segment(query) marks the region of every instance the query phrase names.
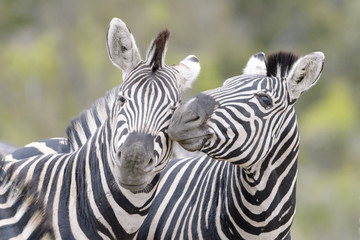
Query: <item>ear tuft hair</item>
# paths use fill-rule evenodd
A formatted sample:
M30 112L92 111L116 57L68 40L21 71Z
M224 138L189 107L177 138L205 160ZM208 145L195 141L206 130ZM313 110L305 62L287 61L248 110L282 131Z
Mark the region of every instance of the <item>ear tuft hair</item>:
M170 35L170 31L168 29L164 29L166 30L161 31L151 45L150 49L149 50L147 60L150 60L150 65L152 65L152 71L154 72L158 70L159 68L163 66L164 56L166 52L166 45Z
M259 53L252 55L248 61L244 69L243 70L243 74L252 75L261 75L266 76L267 73L266 68L266 63L265 65L266 58L264 53L263 52L259 52Z
M299 58L298 56L290 52L286 52L280 51L280 52L273 54L269 55L267 58L266 62L267 76L270 77L274 77L285 78L288 74L290 70L293 65Z

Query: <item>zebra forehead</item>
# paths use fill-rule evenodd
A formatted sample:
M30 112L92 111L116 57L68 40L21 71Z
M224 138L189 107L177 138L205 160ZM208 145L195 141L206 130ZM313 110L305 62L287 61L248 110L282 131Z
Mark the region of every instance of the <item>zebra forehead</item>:
M163 70L159 70L153 74L145 74L132 79L128 81L123 83L120 88L119 93L131 97L142 95L141 98L138 98L137 101L142 102L142 98L163 98L168 99L172 102L178 102L181 98L181 94L176 81L174 74L163 73Z
M261 75L248 75L244 74L246 75L241 75L227 79L224 83L223 87L217 88L218 89L209 90L205 92L219 91L224 93L228 91L233 92L241 92L245 93L262 89L273 89L280 86L282 84L278 84L280 83L279 78L275 77L269 77Z
M148 83L146 82L154 82L157 84L169 84L171 85L167 87L177 88L176 80L178 72L176 69L165 65L165 66L155 72L153 72L153 66L146 62L143 62L137 66L133 71L129 73L124 81L121 85L121 89L132 87L133 85L146 84Z

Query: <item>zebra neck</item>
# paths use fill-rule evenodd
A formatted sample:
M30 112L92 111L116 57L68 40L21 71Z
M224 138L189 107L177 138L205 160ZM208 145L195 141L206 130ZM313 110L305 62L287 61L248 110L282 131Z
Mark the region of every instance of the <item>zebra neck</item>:
M78 195L77 205L78 211L83 213L79 215L86 215L86 220L91 228L104 233L109 234L118 239L132 238L140 227L148 212L153 199L155 195L156 188L158 181L158 176L155 181L153 190L147 193L134 193L126 189L120 187L117 183L114 172L114 165L112 161L111 151L111 132L108 128L110 125L107 119L102 126L89 139L78 151L73 153L79 156L77 164L76 187ZM88 215L88 213L93 213L93 215Z
M115 165L112 154L110 154L114 152L112 144L104 144L105 142L109 143L111 138L113 137L111 133L114 131L110 130L112 125L110 118L104 122L103 127L99 131L99 137L97 138L96 151L98 154L98 161L101 162L104 167L104 172L109 189L112 193L116 199L121 199L126 198L135 210L135 212L139 212L147 213L151 205L153 199L155 195L159 182L160 174L157 174L146 188L142 191L137 192L133 192L122 187L117 183L116 179L115 169Z
M224 205L228 213L227 217L235 220L236 224L233 224L234 230L238 227L245 229L250 232L255 232L260 235L261 234L267 239L271 239L273 235L276 236L279 234L285 236L288 234L295 212L295 196L296 188L297 166L298 144L297 133L295 133L295 138L289 138L285 145L288 147L286 150L275 150L264 159L249 169L244 169L239 166L234 165L231 171L231 181L228 181L227 190L227 199L228 203ZM284 145L278 144L282 149L284 149ZM234 221L229 220L232 224Z
M288 113L289 120L282 125L280 131L282 134L275 139L274 138L274 143L270 150L263 159L260 159L254 164L248 168L243 168L241 172L241 185L247 193L255 198L257 202L269 201L269 197L273 198L275 193L278 197L284 196L295 184L297 169L297 161L299 146L299 135L296 120L296 116L293 111Z

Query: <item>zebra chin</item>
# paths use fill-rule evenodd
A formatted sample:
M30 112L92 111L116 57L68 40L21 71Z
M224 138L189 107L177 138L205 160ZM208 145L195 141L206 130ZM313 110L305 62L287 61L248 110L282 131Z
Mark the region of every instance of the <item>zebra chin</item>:
M146 190L153 180L155 176L154 172L130 174L128 169L121 169L120 167L119 171L119 175L117 179L120 186L124 188L133 192L140 192Z
M207 141L211 138L212 134L207 134L198 137L188 138L189 139L178 140L178 142L182 147L188 151L192 151L190 152L201 150Z
M120 186L133 192L137 192L145 190L150 183L151 183L154 178L155 174L155 166L148 166L144 168L143 166L130 166L122 164L117 163L116 176L117 181ZM136 162L136 160L133 161Z
M148 188L146 187L151 183L146 183L139 185L130 185L120 182L120 186L130 191L135 193L139 192L143 192L143 191Z

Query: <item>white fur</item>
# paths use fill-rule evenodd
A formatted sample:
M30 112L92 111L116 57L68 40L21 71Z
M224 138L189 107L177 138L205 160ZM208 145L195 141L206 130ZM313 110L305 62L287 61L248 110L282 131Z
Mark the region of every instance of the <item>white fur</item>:
M243 74L252 75L262 75L266 76L267 72L265 61L265 54L261 52L262 53L253 54L255 55L251 56L247 63L245 68L243 70ZM256 56L260 54L262 54L262 59Z
M315 52L306 55L297 60L289 72L287 79L288 89L291 99L295 100L299 98L302 93L306 91L314 85L315 85L321 74L325 57L322 52Z
M189 55L183 60L178 64L173 67L179 71L179 75L181 76L179 85L181 90L184 90L191 87L192 84L198 76L200 72L201 67L199 61L197 57L193 55Z
M107 36L107 42L108 52L111 62L125 73L124 76L127 73L140 62L141 58L135 40L133 36L123 21L117 18L113 18L110 23Z

